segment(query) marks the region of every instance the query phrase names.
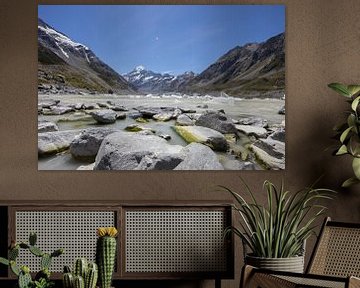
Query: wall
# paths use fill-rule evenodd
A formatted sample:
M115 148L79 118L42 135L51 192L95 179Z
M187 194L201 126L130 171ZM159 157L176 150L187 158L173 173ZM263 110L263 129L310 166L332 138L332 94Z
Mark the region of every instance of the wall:
M360 14L360 4L358 0L328 0L276 1L286 4L287 23L286 28L286 96L287 156L286 171L282 172L171 172L55 172L37 171L37 38L37 1L9 1L1 0L0 5L0 98L0 200L50 200L54 199L73 200L94 200L98 199L113 200L209 200L230 199L227 195L216 191L212 186L216 184L222 184L235 189L240 187L239 176L243 177L256 192L261 201L265 201L265 195L261 190L262 182L267 178L279 184L282 178L288 188L294 190L310 184L324 173L320 185L339 190L337 200L330 203L328 214L337 220L360 222L360 196L359 186L345 191L339 189L342 181L350 175L351 167L349 159L331 157L330 151L324 150L332 144L332 127L344 117L345 104L343 99L328 89L327 84L331 82L360 83L360 22L356 20ZM238 272L235 281L225 281L225 287L237 287L239 279ZM241 254L237 252L236 270L241 270ZM217 3L212 1L183 1L180 3ZM41 1L42 4L58 3L60 1ZM100 3L89 0L75 3ZM73 1L62 0L61 4L69 4ZM107 0L101 3L120 3ZM256 3L273 3L265 0ZM255 3L244 0L240 3ZM308 251L312 250L310 241ZM203 286L212 286L207 282ZM147 3L143 1L130 3ZM237 3L235 0L226 3Z

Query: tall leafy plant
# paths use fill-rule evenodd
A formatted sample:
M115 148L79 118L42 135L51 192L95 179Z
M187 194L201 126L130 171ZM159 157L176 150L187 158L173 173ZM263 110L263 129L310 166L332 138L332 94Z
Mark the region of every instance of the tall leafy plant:
M346 180L342 185L343 187L347 187L360 182L360 111L359 103L360 101L360 85L346 85L338 83L332 83L327 86L339 94L347 98L347 102L350 104L350 108L347 112L347 121L335 127L334 130L338 133L338 137L340 144L336 151L333 153L336 155L350 155L352 158L352 167L354 176Z
M322 199L331 199L331 196L334 191L326 189L305 188L295 193L290 193L290 191L285 191L283 183L279 189L269 181L265 181L264 185L267 195L267 201L266 206L261 205L256 199L248 185L244 182L246 192L250 197L252 201L247 201L239 194L224 186L220 186L232 195L237 202L232 206L240 215L239 227L229 227L225 233L233 232L242 239L244 244L248 246L252 252L252 256L271 258L286 258L301 255L304 243L314 231L316 219L324 213L326 207L317 203Z

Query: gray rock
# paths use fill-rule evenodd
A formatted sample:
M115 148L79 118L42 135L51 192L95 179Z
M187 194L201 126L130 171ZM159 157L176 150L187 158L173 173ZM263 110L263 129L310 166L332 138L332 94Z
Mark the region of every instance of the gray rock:
M157 155L153 154L149 154L149 155L144 156L141 160L139 164L134 170L173 170L177 165L181 163L183 159L182 158L179 154L161 154Z
M102 110L96 111L91 113L92 116L98 123L103 124L108 124L116 122L117 117L117 113L112 110L108 109L106 110Z
M114 129L104 128L91 128L82 131L80 135L79 135L71 142L70 147L70 152L74 158L87 159L94 159L104 138L108 135L118 131Z
M71 143L75 137L81 133L81 130L68 130L66 131L60 131L41 133L38 134L38 155L42 156L47 155L55 154L62 151L67 150L70 146Z
M278 114L283 115L285 115L285 105L283 105L278 112Z
M198 126L174 126L175 131L183 138L189 143L195 142L203 144L208 146L214 150L221 151L226 151L228 148L228 144L224 135L212 129L206 127Z
M285 142L285 129L281 129L281 128L271 134L269 137L271 139L282 142Z
M254 153L258 160L264 164L268 169L279 170L285 169L285 143L271 139L272 138L268 138L264 140L259 140L252 144L250 148Z
M62 115L67 113L74 112L75 110L73 107L69 106L51 106L50 110L43 111L43 114L46 115Z
M203 104L205 105L199 105L195 106L198 108L207 109L209 108L207 104Z
M72 107L72 108L76 110L80 110L85 108L84 104L82 103L76 103L70 106Z
M194 125L194 121L188 116L185 114L181 114L183 115L179 115L177 118L175 125L184 126L190 126Z
M127 115L126 117L126 113L117 113L117 117L115 117L119 120L123 120L126 119Z
M53 106L55 106L59 104L60 102L60 100L47 100L49 101L42 102L38 104L38 107L50 109Z
M163 121L163 122L171 120L173 116L173 113L158 113L160 114L155 114L152 118L155 120L159 121Z
M155 115L161 113L161 109L153 108L144 108L140 107L135 109L139 110L137 111L142 114L142 117L147 118L151 118Z
M269 127L268 126L268 121L265 119L258 117L250 117L246 118L242 118L236 121L238 122L234 124L238 124L245 125L249 125L265 128Z
M83 104L84 109L87 110L92 110L101 108L96 104L90 103L86 104L87 103Z
M132 113L128 113L127 116L132 119L143 118L143 114L139 112L130 112Z
M108 103L99 102L95 104L97 104L100 108L108 108L106 109L110 108L110 105L106 104Z
M233 123L230 118L228 118L225 114L221 113L210 112L200 116L199 119L196 120L195 125L200 126L207 127L217 131L224 134L229 133L235 133L236 131L235 125Z
M182 111L180 109L176 108L173 112L172 118L173 117L175 119L177 119L182 113Z
M38 133L42 133L47 132L57 131L59 130L57 125L55 123L48 121L44 120L42 121L38 121Z
M137 168L145 156L153 155L151 157L158 156L164 154L179 154L183 146L167 144L167 141L157 136L149 135L142 135L138 133L117 132L109 135L103 140L96 158L94 170L132 170Z
M128 111L128 110L125 106L116 104L113 106L108 107L114 111L119 111L117 112L121 111L120 112Z
M94 163L87 165L83 165L79 166L76 170L80 170L87 171L94 170L95 163Z
M196 110L185 108L179 108L182 112L183 113L191 113L189 114L193 113L196 113Z
M225 170L256 170L256 168L255 164L248 161L245 162L236 160L228 160L223 163Z
M184 160L173 170L224 170L224 169L220 162L217 156L209 147L202 144L196 143L191 143L182 149L181 153L182 153Z
M241 132L242 132L247 135L254 136L258 138L266 138L267 136L268 131L264 128L256 126L248 125L235 125L236 129Z

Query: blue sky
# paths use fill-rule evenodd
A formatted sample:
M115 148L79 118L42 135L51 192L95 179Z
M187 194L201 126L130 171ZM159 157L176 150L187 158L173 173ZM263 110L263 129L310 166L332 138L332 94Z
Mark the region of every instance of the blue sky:
M167 72L178 74L191 70L197 73L201 72L229 50L238 45L243 45L250 42L261 42L273 36L285 31L285 5L280 5L38 5L38 16L51 26L68 36L73 40L84 44L93 50L96 55L119 73L125 73L131 71L135 66L142 65L156 72Z

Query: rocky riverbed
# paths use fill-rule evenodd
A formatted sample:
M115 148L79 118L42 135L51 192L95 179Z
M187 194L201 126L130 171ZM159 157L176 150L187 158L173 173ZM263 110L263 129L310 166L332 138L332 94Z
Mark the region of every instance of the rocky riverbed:
M175 95L67 95L39 95L38 100L38 170L247 170L260 170L264 169L277 170L285 168L285 101L281 99L245 99L226 97Z

